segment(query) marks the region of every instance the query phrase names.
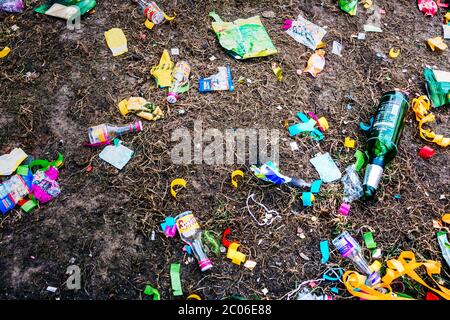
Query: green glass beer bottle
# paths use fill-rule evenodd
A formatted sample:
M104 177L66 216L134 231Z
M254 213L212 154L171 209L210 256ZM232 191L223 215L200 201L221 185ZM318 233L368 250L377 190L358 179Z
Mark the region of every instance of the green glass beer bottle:
M369 163L366 168L363 184L364 200L372 199L378 186L385 167L396 155L398 150L398 145L404 126L406 116L408 109L408 97L405 93L398 91L391 91L386 93L381 97L373 125L369 133L369 137L367 141L367 151L369 158Z

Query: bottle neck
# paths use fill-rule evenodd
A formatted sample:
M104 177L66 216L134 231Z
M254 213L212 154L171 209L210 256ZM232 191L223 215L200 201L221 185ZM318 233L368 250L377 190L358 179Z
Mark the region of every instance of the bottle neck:
M138 121L134 123L131 123L125 126L115 127L115 129L114 131L119 135L126 134L124 133L140 132L141 130L141 125L140 121Z

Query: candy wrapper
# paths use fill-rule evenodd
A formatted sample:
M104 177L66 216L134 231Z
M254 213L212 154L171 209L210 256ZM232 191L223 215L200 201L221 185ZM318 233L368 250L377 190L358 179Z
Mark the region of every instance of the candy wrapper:
M31 191L33 176L29 170L29 174L25 176L19 175L15 175L0 184L0 210L4 215L15 207L17 203L26 197Z
M151 121L155 121L164 117L164 114L161 108L149 102L145 99L140 97L131 97L131 98L120 101L118 106L120 113L124 116L131 112L144 119Z
M34 11L43 14L68 20L79 12L80 15L83 15L94 8L96 5L96 0L51 0L44 4L39 6L34 9Z
M216 21L212 22L212 27L222 47L227 50L228 53L238 60L272 55L277 53L277 50L273 44L264 26L261 22L259 16L252 17L247 19L239 19L232 22L225 22L214 12L210 12L209 15Z
M234 91L234 86L232 81L231 70L229 66L225 67L218 67L218 73L215 74L209 77L199 79L199 92L204 93L214 91Z
M105 147L99 155L100 158L105 161L117 168L117 169L122 170L124 166L128 163L132 156L134 151L122 145L120 140L116 139L114 145L110 145Z
M158 65L151 68L151 75L155 78L157 86L162 88L171 86L173 81L172 76L172 72L174 67L174 63L173 63L167 50L164 49Z
M112 28L104 33L105 38L108 46L112 52L114 56L118 56L128 52L127 39L122 29L118 28Z
M435 1L431 0L418 0L418 6L420 11L424 13L425 16L433 16L437 13L438 9L438 7Z
M34 174L33 179L33 183L31 192L38 201L43 204L48 202L52 200L58 196L61 192L60 187L56 180L58 179L58 169L52 166L45 171L38 171Z
M326 33L326 30L318 26L299 15L297 20L285 20L284 23L283 28L286 32L298 42L306 46L311 49L315 50L319 44Z
M273 162L269 161L258 168L257 166L253 165L250 168L256 177L264 181L270 182L277 185L286 184L290 185L290 186L302 188L303 187L310 187L311 184L305 182L304 180L290 177L281 174L279 169Z
M316 50L314 54L309 58L306 69L303 71L308 72L313 76L316 77L323 69L325 65L325 51L321 49L317 50Z
M0 0L0 12L17 13L19 13L23 11L24 9L24 4L23 0Z
M322 181L326 183L332 182L341 179L342 175L339 169L331 157L329 153L321 154L315 156L314 158L310 159L311 164L313 165L318 172Z
M346 12L350 15L353 16L356 14L357 8L358 0L339 0L338 4L340 9L345 12Z
M428 94L434 108L450 104L450 72L435 70L428 68L424 68L424 75L426 83L426 87Z

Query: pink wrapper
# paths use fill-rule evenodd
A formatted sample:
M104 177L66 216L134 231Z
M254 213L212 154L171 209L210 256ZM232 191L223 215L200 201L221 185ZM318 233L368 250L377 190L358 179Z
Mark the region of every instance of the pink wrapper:
M433 16L437 13L438 9L438 7L435 1L433 0L418 0L418 6L420 11L423 12L425 16Z

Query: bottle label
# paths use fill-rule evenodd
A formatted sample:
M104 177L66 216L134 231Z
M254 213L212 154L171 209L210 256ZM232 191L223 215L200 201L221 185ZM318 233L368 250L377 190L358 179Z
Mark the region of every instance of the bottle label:
M390 130L394 128L396 123L396 120L398 116L400 108L400 104L393 104L391 101L382 103L380 108L377 114L373 127L379 131L386 130Z
M89 139L91 144L95 144L104 142L108 141L108 134L105 125L97 125L99 126L95 126L88 129L89 135Z
M353 250L359 250L359 246L353 238L347 233L349 232L345 232L333 240L333 245L337 248L339 252L343 257L347 257Z
M159 24L163 22L164 22L165 18L164 16L164 12L157 6L155 2L151 2L145 9L144 14L146 15L147 19L151 21L155 24Z
M179 231L182 238L184 237L188 238L193 236L197 231L198 230L200 230L200 227L193 214L188 214L179 218L176 222Z

